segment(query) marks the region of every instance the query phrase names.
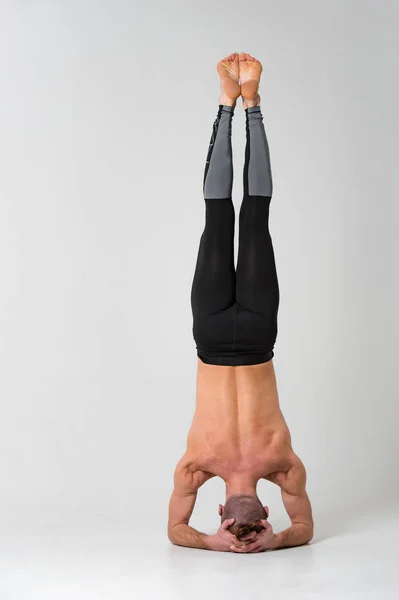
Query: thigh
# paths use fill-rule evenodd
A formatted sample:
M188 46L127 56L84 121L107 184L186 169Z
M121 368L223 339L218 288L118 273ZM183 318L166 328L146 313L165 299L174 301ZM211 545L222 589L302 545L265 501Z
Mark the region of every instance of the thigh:
M236 275L234 265L234 224L235 218L233 205L231 199L211 199L206 201L206 219L205 228L201 237L196 267L191 290L191 301L193 316L197 317L210 316L227 308L235 302Z

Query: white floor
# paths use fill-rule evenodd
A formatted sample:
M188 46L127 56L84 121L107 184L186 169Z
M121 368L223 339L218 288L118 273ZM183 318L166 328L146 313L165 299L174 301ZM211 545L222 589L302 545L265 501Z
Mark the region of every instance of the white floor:
M381 521L372 520L361 523L356 530L314 540L311 545L299 548L246 556L186 549L173 546L165 539L163 532L124 532L116 531L88 532L49 532L44 535L20 536L0 536L0 600L145 600L149 599L176 600L254 600L268 598L275 600L326 599L399 600L399 579L398 518L391 517Z

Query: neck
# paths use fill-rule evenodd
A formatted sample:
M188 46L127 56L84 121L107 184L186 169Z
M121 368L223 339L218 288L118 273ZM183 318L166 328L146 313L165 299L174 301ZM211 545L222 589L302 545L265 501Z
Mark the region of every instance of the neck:
M226 500L230 497L234 495L248 494L251 495L257 495L257 480L247 475L237 475L225 482L226 484Z

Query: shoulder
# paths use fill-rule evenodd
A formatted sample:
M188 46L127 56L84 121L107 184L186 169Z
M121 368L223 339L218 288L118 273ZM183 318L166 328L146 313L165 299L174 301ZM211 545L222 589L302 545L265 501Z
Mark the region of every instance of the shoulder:
M300 459L293 451L288 462L287 460L287 466L283 469L269 474L264 478L279 486L284 491L290 494L296 495L302 493L306 487L306 470Z
M185 493L195 493L203 484L214 476L212 473L202 470L197 462L187 453L182 456L182 457L176 466L174 473L174 485L175 489Z

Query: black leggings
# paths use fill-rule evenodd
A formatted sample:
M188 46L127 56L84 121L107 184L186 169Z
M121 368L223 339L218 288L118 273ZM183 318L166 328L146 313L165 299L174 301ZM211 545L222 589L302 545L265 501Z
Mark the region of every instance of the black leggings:
M272 194L272 182L268 144L259 107L246 109L246 129L247 135L244 172L244 194L239 216L239 242L237 270L234 266L234 237L235 213L231 197L233 176L231 140L233 108L220 105L214 125L208 152L204 178L204 192L206 211L205 228L201 237L191 295L193 318L193 333L198 355L202 361L209 364L234 366L259 364L271 360L277 333L277 316L279 301L279 290L272 242L268 227L269 207Z

